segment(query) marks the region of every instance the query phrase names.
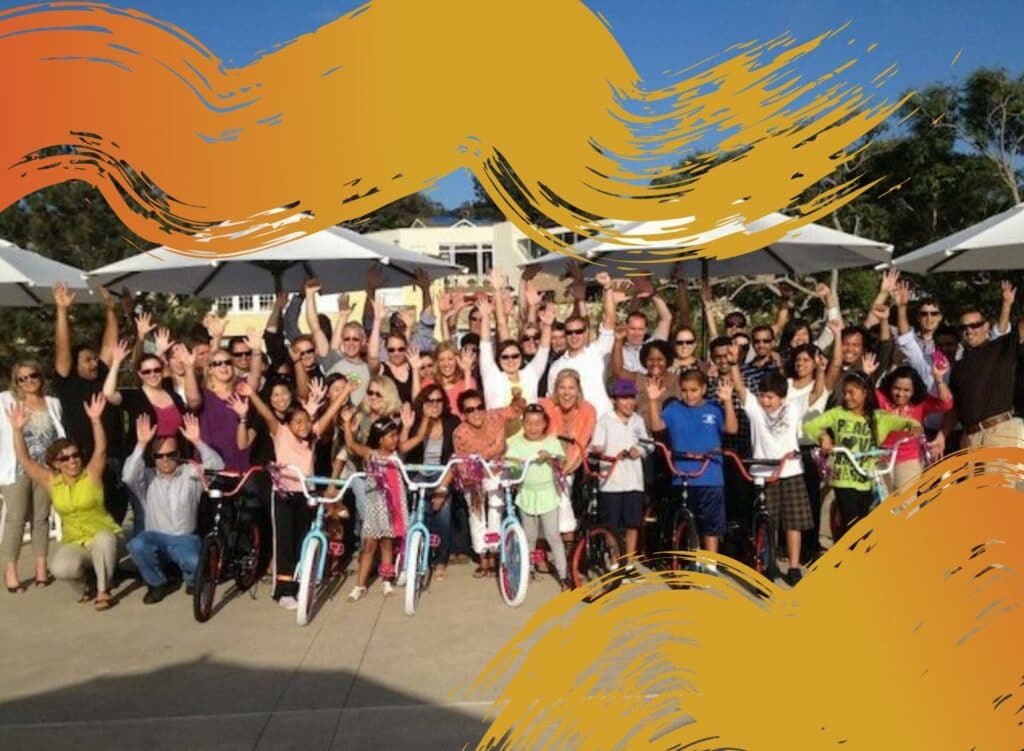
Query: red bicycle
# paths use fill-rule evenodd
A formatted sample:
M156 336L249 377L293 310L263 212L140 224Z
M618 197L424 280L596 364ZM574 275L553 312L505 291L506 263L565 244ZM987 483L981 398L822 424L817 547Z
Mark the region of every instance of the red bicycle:
M611 456L594 453L588 453L582 465L588 484L588 506L580 520L575 541L570 551L569 564L569 574L574 588L602 577L617 569L623 552L623 546L616 529L600 525L598 518L598 500L601 484L613 472L618 461L629 452L624 452L618 456ZM609 582L607 590L614 588L618 583Z
M224 499L236 497L251 477L258 472L263 471L263 467L251 467L246 472L214 471L205 470L200 466L196 469L204 491L215 506L212 527L203 540L197 564L193 597L193 610L196 621L202 623L211 618L217 585L233 577L237 591L244 592L253 587L258 580L260 553L262 544L258 521L241 507L232 508L231 519L225 518ZM210 478L237 479L233 487L226 489L210 482Z

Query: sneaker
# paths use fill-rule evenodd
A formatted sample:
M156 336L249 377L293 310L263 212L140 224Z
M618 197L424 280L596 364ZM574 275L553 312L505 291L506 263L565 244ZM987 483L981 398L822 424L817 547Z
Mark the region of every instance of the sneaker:
M355 602L359 600L365 596L367 592L367 587L358 585L353 587L349 594L347 599L351 602Z
M288 610L296 610L298 606L297 598L290 596L283 596L278 601L278 605L282 608Z
M404 568L399 572L395 584L400 587L405 586L407 577L406 576L406 572Z
M155 604L160 602L167 596L177 590L180 586L180 582L168 582L163 585L148 588L147 592L143 599L143 604Z
M790 567L785 576L785 581L791 586L795 587L802 578L802 573L799 566L793 566L795 567Z
M393 593L395 589L395 585L391 582L387 580L382 582L382 590L385 597Z
M185 594L190 597L195 595L195 588L194 584L187 584L185 587Z

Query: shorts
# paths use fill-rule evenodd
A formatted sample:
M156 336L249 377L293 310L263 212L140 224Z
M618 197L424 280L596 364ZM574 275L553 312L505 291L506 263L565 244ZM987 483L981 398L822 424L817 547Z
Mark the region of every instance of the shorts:
M643 527L644 509L646 498L642 491L629 491L627 492L601 492L598 496L598 510L599 524L616 530L629 529L639 529Z
M776 520L778 528L784 531L802 531L815 527L805 482L802 474L791 477L783 478L774 483L767 484L765 490L766 505L771 516Z
M688 490L687 506L694 515L700 535L704 537L723 537L726 531L725 497L724 488L720 486L690 486Z

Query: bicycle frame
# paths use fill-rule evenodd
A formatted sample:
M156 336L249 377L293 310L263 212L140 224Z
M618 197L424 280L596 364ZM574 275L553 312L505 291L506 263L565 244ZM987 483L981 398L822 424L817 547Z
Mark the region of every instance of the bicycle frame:
M848 448L839 446L831 448L830 454L844 457L856 473L872 483L873 499L870 509L876 508L888 495L888 489L885 484L884 478L893 475L900 446L916 440L912 438L905 438L888 448L875 449L867 452L851 452ZM879 459L883 457L888 457L888 461L880 467L877 464L870 468L864 466L861 462L868 459Z
M497 483L503 493L505 502L504 514L500 529L502 537L510 525L521 525L518 516L515 505L514 488L522 483L534 460L528 460L521 463L518 477L508 478L500 470L506 466L502 463L498 463L499 472L495 474L490 463L484 461L478 457L471 457L477 460L492 481Z
M193 461L197 469L197 474L204 492L214 503L214 515L212 527L206 536L220 534L223 499L237 496L251 477L260 472L264 471L263 467L253 466L242 472L223 470L206 470L201 463ZM228 478L238 478L238 481L230 491L212 487L207 480L207 475ZM236 532L240 514L236 514L235 520Z

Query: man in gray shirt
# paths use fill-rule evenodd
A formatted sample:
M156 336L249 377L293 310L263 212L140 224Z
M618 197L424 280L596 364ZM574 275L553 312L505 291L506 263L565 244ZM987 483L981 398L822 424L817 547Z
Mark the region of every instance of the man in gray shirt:
M163 436L155 439L156 429L148 414L143 413L136 422L137 446L124 464L123 481L140 500L144 508L145 530L130 540L126 546L148 588L144 604L156 604L181 585L168 580L163 568L165 562L172 562L178 566L190 590L198 560L202 540L196 533L198 505L202 491L198 468L188 462L179 462L179 436ZM224 467L221 457L201 440L198 418L187 414L180 432L198 451L205 469L218 470ZM153 469L145 466L146 447L152 444Z

